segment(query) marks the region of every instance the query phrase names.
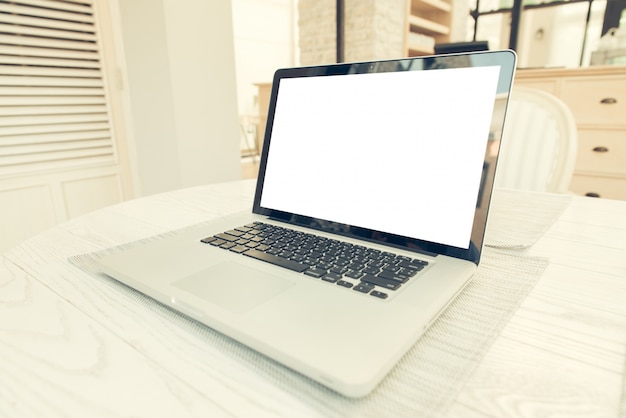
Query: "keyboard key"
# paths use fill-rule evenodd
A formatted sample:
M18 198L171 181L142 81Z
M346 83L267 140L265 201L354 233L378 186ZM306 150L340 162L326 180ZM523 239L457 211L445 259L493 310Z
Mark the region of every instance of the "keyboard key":
M399 288L401 283L397 281L374 276L370 274L366 274L359 280L369 283L391 290L395 290Z
M403 279L407 279L413 276L418 273L418 270L410 269L401 269L400 271L396 272L397 276Z
M243 245L238 245L231 247L229 250L236 253L242 253L248 250L249 248Z
M352 288L353 287L353 283L346 281L342 280L338 280L336 284L340 286L348 288Z
M400 275L392 271L383 270L380 274L376 275L379 277L384 279L391 280L401 283L405 283L408 278L408 277L404 278Z
M394 272L400 270L401 268L393 264L385 264L382 268L383 271L392 271Z
M334 283L339 280L343 277L341 274L333 273L334 272L329 272L322 277L322 280Z
M255 249L250 249L241 254L263 261L282 267L299 272L304 272L309 266L290 260L270 254L259 251Z
M319 278L320 278L326 274L327 274L327 270L326 270L319 268L311 268L304 271L304 274L312 277Z
M389 296L386 293L374 290L374 291L371 292L370 295L381 299L385 299Z
M345 267L334 265L336 266L334 266L330 268L330 272L331 272L335 273L339 275L342 275L348 271L349 270Z
M350 264L347 267L349 270L358 271L362 270L365 266L363 264L359 263L354 263L354 262Z
M357 279L361 278L364 274L363 272L351 270L347 272L346 271L345 276L350 278Z
M376 275L376 274L380 273L381 270L377 268L373 267L367 267L361 271L364 273L372 275Z
M321 278L324 281L332 283L336 283L337 281L338 280L330 276L325 276Z
M224 233L220 233L220 234L215 235L215 237L226 241L237 241L239 238L236 236Z
M415 270L421 270L424 268L424 264L419 263L415 263L412 261L403 260L396 264L398 267L414 269Z
M368 284L370 283L361 282L361 283L357 285L352 289L363 293L368 293L372 290L374 289L374 285Z
M239 237L245 234L245 232L239 231L235 229L227 231L226 230L226 234L231 235L238 237Z

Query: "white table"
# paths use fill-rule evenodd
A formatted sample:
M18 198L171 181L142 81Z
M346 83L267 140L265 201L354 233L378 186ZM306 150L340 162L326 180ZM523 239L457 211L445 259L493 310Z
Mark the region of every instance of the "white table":
M0 417L42 416L134 416L157 417L199 416L322 416L313 399L297 397L279 385L274 385L248 361L238 361L238 354L248 349L234 344L228 357L207 338L207 329L192 322L177 320L174 313L115 283L95 278L67 262L69 256L91 252L186 226L250 207L254 183L247 181L182 190L128 202L89 214L47 231L15 247L4 256L0 265ZM626 411L622 400L626 351L626 202L573 197L569 206L544 236L528 249L513 250L519 254L546 257L550 262L538 283L492 345L445 414L451 417L550 416L618 417Z

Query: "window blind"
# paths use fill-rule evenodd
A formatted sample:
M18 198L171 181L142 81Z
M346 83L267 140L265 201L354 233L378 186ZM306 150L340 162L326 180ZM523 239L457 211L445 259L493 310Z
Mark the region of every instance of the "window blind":
M10 1L0 0L0 177L46 170L114 162L116 158L109 114L96 24L92 0L26 0Z

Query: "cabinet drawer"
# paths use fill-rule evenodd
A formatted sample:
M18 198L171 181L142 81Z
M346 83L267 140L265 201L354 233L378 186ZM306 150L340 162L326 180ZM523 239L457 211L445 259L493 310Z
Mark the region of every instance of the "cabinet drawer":
M550 79L534 79L516 78L513 86L521 86L538 89L549 93L556 96L557 94L557 90L558 80L554 78Z
M575 117L577 124L625 125L626 105L626 79L615 77L597 77L593 78L580 78L564 79L560 95L562 100L569 106Z
M576 171L585 171L626 175L626 130L613 129L601 130L578 129L579 139L576 166Z
M578 175L574 175L570 184L570 190L577 194L585 196L585 195L613 199L626 200L626 178L622 179L616 178L601 177Z

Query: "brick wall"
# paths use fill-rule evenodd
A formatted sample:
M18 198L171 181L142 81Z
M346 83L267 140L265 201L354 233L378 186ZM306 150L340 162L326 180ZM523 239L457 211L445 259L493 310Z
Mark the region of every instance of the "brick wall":
M298 5L298 23L300 55L300 65L311 65L336 62L336 25L335 21L336 9L336 0L299 0Z
M398 58L404 55L404 43L406 0L345 0L344 20L344 35L345 39L344 56L345 61L359 61L379 59ZM311 65L336 62L336 0L299 0L298 6L299 20L299 31L300 61L301 65Z

